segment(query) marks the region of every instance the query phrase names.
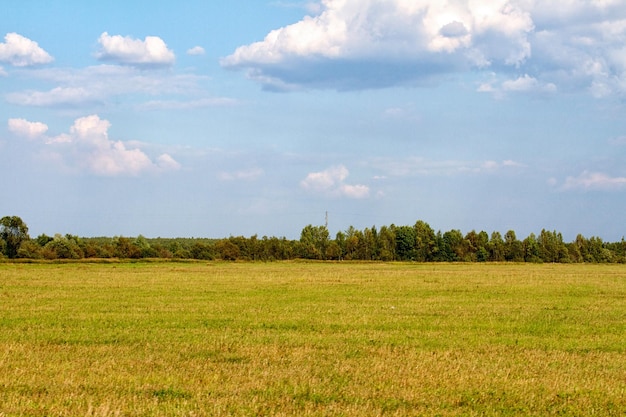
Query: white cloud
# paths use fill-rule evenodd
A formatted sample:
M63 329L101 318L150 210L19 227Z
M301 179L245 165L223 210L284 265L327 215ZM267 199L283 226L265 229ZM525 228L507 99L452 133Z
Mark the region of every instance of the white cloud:
M409 103L405 105L387 108L382 112L382 116L386 119L395 121L400 120L412 122L420 122L421 118L413 103Z
M170 100L155 100L149 101L140 105L138 109L145 110L186 110L200 108L237 105L238 101L234 99L223 97L215 97L213 98L206 98L186 101Z
M493 161L486 161L482 164L482 168L483 168L487 170L494 170L499 168L500 166L497 162Z
M246 70L249 77L261 83L266 89L293 90L305 88L327 88L341 90L427 84L442 79L446 74L466 72L470 69L494 72L500 81L496 84L485 83L478 90L502 94L506 92L531 92L544 94L570 90L585 90L597 97L626 93L626 9L621 1L564 0L557 2L540 2L532 0L495 0L490 2L467 0L444 0L437 2L426 0L324 0L318 12L295 23L272 31L261 41L241 46L220 61L225 68Z
M8 76L8 74L1 65L0 68L0 77L4 77Z
M270 4L277 7L288 8L300 8L305 10L309 13L316 14L320 12L322 8L321 4L316 1L295 2L289 1L274 1Z
M57 136L47 136L48 126L39 122L32 122L22 119L9 119L9 129L16 134L31 139L41 139L61 161L71 168L89 172L102 176L130 175L135 176L145 172L152 172L176 170L180 168L180 164L168 154L163 154L157 157L155 163L140 148L134 147L129 148L124 142L111 140L108 135L108 131L111 125L109 121L101 119L96 115L90 115L75 120L68 133L64 133Z
M169 66L173 64L175 60L175 55L161 38L154 36L146 36L144 40L135 39L118 35L110 36L106 31L97 39L102 49L95 55L98 59L106 61L112 61L125 64L150 67L151 66Z
M305 179L300 182L300 186L304 189L308 191L334 196L353 198L365 198L369 196L370 190L368 186L364 185L354 185L346 184L345 181L349 174L348 169L342 165L332 167L320 172L315 172L309 173Z
M478 168L473 170L477 172L484 171L489 172L499 170L517 168L525 168L527 165L511 160L506 160L499 162L490 160L482 163L482 165Z
M512 160L506 160L502 161L502 167L519 168L525 168L526 166L525 164Z
M48 131L48 127L46 124L38 122L30 122L24 119L8 119L8 125L9 131L19 136L22 136L32 140L42 137Z
M348 176L349 172L345 166L340 165L335 167L330 168L324 171L309 173L305 179L300 183L304 188L316 191L324 191L335 187L337 183L343 182Z
M385 175L378 176L383 178L394 177L433 176L449 176L471 174L494 174L505 172L514 168L525 168L527 165L511 160L505 160L500 162L491 160L479 161L445 160L431 160L419 157L409 157L400 159L390 158L378 158L371 161L371 166L382 171Z
M233 181L237 180L250 181L255 180L264 175L264 171L259 168L254 168L250 169L231 172L223 172L219 174L219 178L224 181Z
M0 43L0 62L4 62L17 67L23 67L49 63L53 61L53 57L38 45L38 43L16 33L8 33L5 37L5 43Z
M432 75L466 68L499 65L520 66L530 55L530 47L527 37L533 26L528 13L521 9L502 0L483 4L471 2L445 1L435 3L425 0L391 0L383 3L375 0L327 0L321 13L313 17L306 17L299 22L270 32L263 41L239 47L234 53L221 61L226 68L248 69L251 77L267 84L272 82L325 88L339 88L382 87L390 85L412 83Z
M95 91L90 91L82 87L56 87L48 91L30 91L11 93L6 95L7 101L11 103L26 106L42 107L61 106L78 106L98 103L100 100Z
M370 190L368 186L364 185L352 185L344 184L339 187L340 194L350 198L359 199L366 198L369 196Z
M145 71L134 67L114 65L98 65L80 69L58 69L54 68L28 71L27 76L58 85L48 91L22 91L10 93L5 96L9 103L26 106L51 107L78 107L83 108L87 106L110 104L111 98L132 94L155 96L165 95L186 98L167 102L155 100L149 101L146 107L181 108L201 107L233 104L226 98L197 98L203 91L201 85L208 77L189 74L174 74L167 72L159 72ZM190 100L185 97L195 97Z
M205 54L205 50L203 47L199 46L195 46L187 50L186 53L193 56L203 55Z
M490 93L496 98L501 99L510 94L526 94L538 96L547 96L555 93L559 90L556 85L552 82L544 83L533 77L526 74L514 79L499 80L497 75L492 73L490 76L490 80L479 85L477 92Z
M166 153L161 155L157 158L157 160L156 165L163 170L169 171L172 170L177 170L181 168L181 164L175 160L172 156Z
M535 78L526 74L514 80L508 80L502 83L502 88L505 92L509 91L514 92L544 92L548 93L555 92L557 89L555 85L551 83L546 84L542 84Z
M564 190L572 190L576 189L589 190L609 190L626 189L626 177L612 177L604 173L598 172L583 171L578 177L567 177L562 188Z

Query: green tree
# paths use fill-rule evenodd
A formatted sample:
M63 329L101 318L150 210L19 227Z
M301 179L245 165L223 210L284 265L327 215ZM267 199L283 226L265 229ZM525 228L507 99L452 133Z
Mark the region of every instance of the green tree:
M375 227L372 227L372 229L366 228L360 233L359 240L358 251L357 251L359 259L366 260L373 260L377 251L376 238L377 232Z
M552 230L552 232L542 229L538 239L539 255L544 262L570 262L569 252L563 241L562 234Z
M28 227L19 216L4 216L0 221L0 238L4 243L4 254L9 258L13 258L17 257L19 248L22 242L30 239L28 233Z
M39 259L43 257L42 252L42 248L36 241L32 240L24 240L21 244L17 254L17 258L34 259Z
M238 246L228 239L222 239L216 243L215 247L221 259L223 260L236 261L240 256L240 249Z
M148 240L141 234L134 240L133 245L139 249L141 258L153 258L157 257L157 253L151 246Z
M346 231L345 236L345 259L350 260L355 259L359 259L357 252L361 235L360 231L359 231L351 225Z
M369 229L365 228L364 233L364 241L369 254L369 259L374 260L378 260L380 253L380 249L378 245L379 241L378 236L378 231L376 227L377 226L373 226Z
M522 262L524 261L524 251L522 242L518 240L514 231L510 230L505 233L504 239L504 246L505 258L507 261Z
M53 240L53 237L51 237L45 234L41 234L36 238L36 242L37 242L39 246L43 247L49 242Z
M466 254L464 259L467 261L478 261L478 254L480 246L479 239L479 235L474 229L465 235L464 242L465 250ZM485 261L484 259L480 259L481 263Z
M438 241L439 249L438 260L450 262L462 260L459 255L462 254L464 238L460 230L450 230L442 234L439 231Z
M592 236L588 241L589 252L594 262L599 263L604 263L613 262L614 256L612 252L605 247L605 244L601 238Z
M347 238L345 233L339 230L336 234L335 241L337 244L340 250L339 257L338 259L343 259L345 256L346 252Z
M417 255L416 250L416 242L415 229L409 226L400 226L396 228L395 239L396 243L395 247L396 251L396 255L399 260L405 261L412 260L416 260Z
M213 246L203 242L195 242L192 246L190 250L191 255L193 259L204 260L213 260L215 256L214 250Z
M526 262L542 263L542 259L539 253L539 245L535 234L531 233L523 242L524 252L524 258Z
M300 242L302 247L302 257L309 259L326 259L326 250L329 243L330 242L328 229L324 226L317 226L307 225L301 232Z
M476 253L476 260L479 262L485 262L489 260L489 253L485 247L480 247Z
M328 245L326 249L326 258L330 260L340 260L342 252L340 247L336 240L332 240Z
M253 251L251 245L252 244L251 240L246 238L243 236L231 236L227 239L238 248L238 252L237 259L244 260L253 260Z
M490 260L496 262L500 262L505 260L505 243L499 231L493 231L490 239L488 243L488 251L490 255Z
M75 240L59 234L56 234L52 240L46 244L42 251L43 255L46 259L81 259L83 256L83 252Z
M121 259L126 259L130 258L133 259L137 259L141 258L141 251L139 247L135 245L135 243L128 238L122 237L121 236L113 239L113 244L115 248L115 256Z
M414 225L415 239L415 257L417 261L422 262L431 261L434 259L437 249L436 240L436 236L434 231L429 224L419 219Z
M390 227L382 226L379 231L377 237L377 245L379 252L379 259L383 261L391 261L395 259L395 226L392 224Z

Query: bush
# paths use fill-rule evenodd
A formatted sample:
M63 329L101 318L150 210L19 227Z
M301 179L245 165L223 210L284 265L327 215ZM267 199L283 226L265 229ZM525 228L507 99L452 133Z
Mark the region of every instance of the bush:
M18 250L17 255L18 258L39 259L43 258L42 249L36 241L31 240L27 240L22 242Z
M75 240L67 238L57 234L52 241L48 242L43 249L43 256L47 259L79 259L83 258L83 252Z

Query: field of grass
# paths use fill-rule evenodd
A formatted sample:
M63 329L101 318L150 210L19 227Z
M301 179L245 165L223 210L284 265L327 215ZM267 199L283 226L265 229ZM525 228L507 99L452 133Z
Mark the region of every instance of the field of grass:
M0 416L390 416L550 416L624 416L626 412L626 267L618 265L537 265L320 263L285 262L281 263L230 263L0 264Z

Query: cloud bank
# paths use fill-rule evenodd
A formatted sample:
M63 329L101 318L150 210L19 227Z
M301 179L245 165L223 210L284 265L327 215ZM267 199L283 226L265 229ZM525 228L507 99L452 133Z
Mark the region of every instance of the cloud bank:
M124 142L111 140L108 135L108 131L111 125L109 121L101 119L96 114L76 119L69 132L54 136L47 136L48 127L45 123L37 122L31 122L24 119L8 119L8 129L16 135L31 140L38 140L48 147L46 151L55 159L63 161L64 165L75 170L89 172L98 176L115 176L126 175L135 176L148 172L159 172L180 169L180 164L167 154L162 154L153 161L140 148L129 148Z
M557 90L584 89L598 97L626 93L626 62L623 45L626 41L626 11L621 0L543 2L531 0L496 0L492 1L454 0L435 2L428 0L323 0L321 11L298 22L272 31L261 41L240 47L220 61L224 68L244 71L267 89L284 91L311 88L346 90L429 84L458 73L476 71L492 74L494 78L480 86L479 90L502 94L508 92L532 92L551 93Z
M5 37L5 42L0 44L0 62L6 63L18 67L25 67L42 64L46 64L53 61L53 57L38 45L38 43L16 33L8 33ZM0 73L2 72L0 67Z

